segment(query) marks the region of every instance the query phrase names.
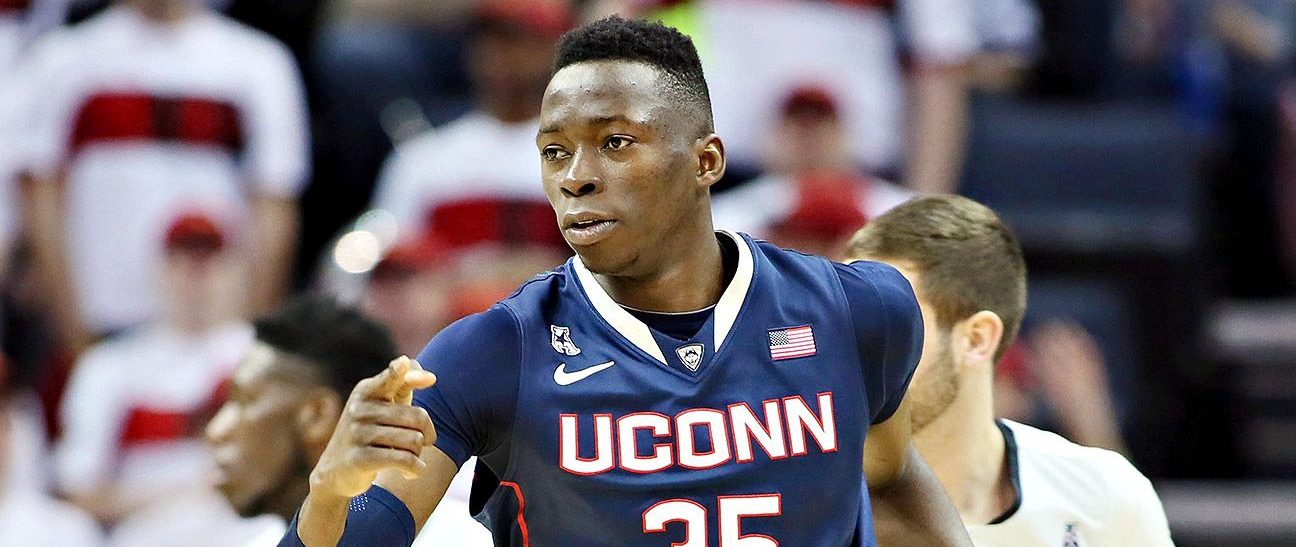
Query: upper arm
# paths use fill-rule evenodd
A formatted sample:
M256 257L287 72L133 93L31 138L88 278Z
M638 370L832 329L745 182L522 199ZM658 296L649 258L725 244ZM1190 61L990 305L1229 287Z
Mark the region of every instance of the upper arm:
M14 127L24 127L24 138L14 141L19 168L43 182L55 179L65 162L72 121L82 97L71 79L77 71L69 69L63 59L67 56L62 47L61 38L64 31L56 31L34 45L26 62L20 64L13 75L9 99L15 102Z
M60 487L69 492L83 492L95 488L106 476L112 461L112 450L116 442L115 436L120 429L121 407L119 400L120 389L116 381L120 376L112 371L112 362L102 355L100 350L91 352L79 361L59 410L60 421L64 431L55 452L54 466Z
M437 435L434 444L424 449L420 456L429 468L418 477L409 480L396 470L380 473L375 483L389 491L407 505L418 529L430 517L459 469L470 456L486 454L502 445L511 432L520 368L521 344L516 321L503 305L496 305L487 311L464 318L438 333L418 357L421 366L437 375L436 386L414 392L413 404L427 410Z
M246 91L242 121L246 130L246 147L244 161L247 176L255 185L255 193L283 198L295 198L305 183L309 164L309 145L305 92L295 63L285 47L277 43L267 43L261 48Z
M389 470L380 472L374 483L390 492L405 504L414 520L416 532L421 529L441 501L459 468L452 459L435 446L424 447L421 457L428 467L424 473L413 479L406 478L399 471Z
M905 401L888 419L870 426L865 439L864 456L864 472L867 484L872 491L893 483L903 474L911 441L911 426L909 404Z
M901 0L898 5L904 40L920 68L960 65L968 61L980 48L980 40L976 23L975 3L964 0Z
M844 290L855 332L871 424L877 424L888 420L899 407L921 356L923 343L923 321L915 295L907 279L894 267L876 262L860 261L847 265L839 264L835 265Z
M1127 473L1117 473L1117 477L1128 475L1116 480L1111 487L1114 494L1113 514L1118 523L1113 529L1112 543L1132 546L1167 547L1173 545L1165 512L1160 499L1150 481L1135 469L1131 464L1118 454L1110 452L1110 457L1119 459L1120 466L1127 469Z
M421 527L435 509L458 470L470 456L486 454L502 445L510 433L516 401L521 349L517 327L512 315L502 306L498 305L484 312L464 318L440 332L417 358L421 366L437 375L437 385L414 393L413 404L427 410L437 435L434 444L424 449L420 456L429 468L415 479L408 479L398 472L390 471L381 473L375 483L391 492L408 507L417 527Z

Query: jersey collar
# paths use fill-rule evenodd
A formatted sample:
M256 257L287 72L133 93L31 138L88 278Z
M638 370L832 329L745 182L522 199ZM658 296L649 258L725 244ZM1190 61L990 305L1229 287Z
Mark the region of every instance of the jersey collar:
M600 316L615 330L627 340L663 364L667 362L649 327L624 309L610 297L582 262L579 256L574 256L573 267L582 290ZM733 326L749 291L754 272L754 264L751 247L744 237L728 231L719 232L733 240L738 251L738 264L732 280L721 296L715 307L714 326L714 351L719 351Z

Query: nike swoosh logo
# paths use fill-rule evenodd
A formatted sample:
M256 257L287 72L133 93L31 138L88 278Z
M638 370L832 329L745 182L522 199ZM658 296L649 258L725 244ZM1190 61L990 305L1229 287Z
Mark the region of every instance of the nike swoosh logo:
M592 375L607 369L615 365L614 361L609 361L604 363L592 366L573 372L567 372L565 363L561 363L554 371L553 379L559 386L566 386L584 379Z

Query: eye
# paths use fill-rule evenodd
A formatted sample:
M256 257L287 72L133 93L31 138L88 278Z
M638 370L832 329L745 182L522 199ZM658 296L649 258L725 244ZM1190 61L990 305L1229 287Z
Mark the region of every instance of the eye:
M565 159L571 155L559 146L555 145L550 145L542 149L541 154L546 161L556 161Z
M611 150L622 150L635 142L630 138L623 135L614 135L607 138L604 147Z

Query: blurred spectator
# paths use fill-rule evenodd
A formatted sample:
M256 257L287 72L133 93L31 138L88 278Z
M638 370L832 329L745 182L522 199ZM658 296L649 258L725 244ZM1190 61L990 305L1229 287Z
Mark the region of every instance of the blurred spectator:
M995 395L996 415L1016 421L1054 424L1062 435L1079 444L1104 448L1129 454L1122 435L1102 353L1093 338L1079 324L1055 319L1044 323L1024 333L1024 341L1010 348L1001 361L995 379Z
M240 363L232 381L231 397L207 426L206 434L220 469L219 487L231 505L243 516L275 515L279 521L247 546L275 546L309 490L309 475L328 442L353 387L361 380L379 372L398 351L383 327L355 311L322 297L303 297L256 323L256 342ZM415 544L463 547L492 544L487 530L469 517L467 508L473 465L466 465L429 521Z
M456 277L466 282L457 286L457 315L480 311L538 272L560 263L567 252L541 184L539 160L534 146L541 97L547 84L556 41L575 19L568 3L548 0L492 0L476 11L467 65L475 87L475 110L443 128L423 134L399 146L384 166L374 198L373 207L393 214L403 238L429 233L456 252Z
M237 318L241 282L236 257L226 235L208 216L182 215L166 231L163 285L166 305L164 319L91 348L77 364L61 412L64 431L55 452L56 481L68 496L107 525L114 525L114 546L167 545L179 537L205 537L199 532L218 532L234 536L239 527L210 484L211 458L200 437L201 429L224 399L225 383L252 340L251 328Z
M862 173L850 156L850 141L843 128L837 100L826 89L810 86L795 89L784 99L779 120L773 127L765 155L767 174L738 188L715 196L712 210L716 228L743 231L785 247L836 259L853 232L869 218L876 216L912 197L913 192Z
M295 196L306 175L306 120L301 84L289 53L281 44L188 0L124 0L84 23L49 36L35 48L21 84L32 106L27 166L36 179L31 192L31 227L39 257L63 334L76 344L84 328L95 334L115 332L157 318L161 301L156 277L161 256L154 245L175 213L193 206L209 207L247 218L253 229L233 247L246 247L253 308L273 305L286 287L296 227Z
M979 38L979 52L972 58L970 84L975 89L994 92L1014 91L1022 84L1039 53L1040 27L1039 14L1031 0L974 0L977 33Z
M81 547L97 547L102 545L102 534L93 519L73 506L60 502L46 495L38 484L31 484L30 478L21 476L24 470L19 452L26 447L21 410L16 408L14 394L7 383L4 365L0 362L0 545L18 547L60 547L70 545Z
M394 214L402 234L420 233L433 210L443 203L466 198L493 197L544 200L538 157L534 144L541 97L546 87L557 39L566 29L574 17L564 4L542 0L500 0L489 3L478 12L467 64L475 87L475 110L442 129L427 132L398 147L385 165L376 190L373 206Z
M966 120L968 64L978 48L974 3L966 0L905 0L897 2L864 0L751 2L743 0L637 0L629 3L645 11L662 6L654 15L694 37L699 46L714 103L716 130L725 138L733 175L758 167L763 150L760 141L774 122L783 92L799 83L813 80L841 99L842 122L853 161L875 174L903 174L907 184L918 191L945 192L955 189L962 161Z
M40 34L62 23L70 0L0 0L0 76L10 75L25 49ZM1 82L8 78L0 78Z
M1296 60L1296 3L1283 0L1218 0L1210 3L1209 24L1223 46L1227 61L1227 83L1225 113L1227 136L1225 157L1216 181L1212 201L1220 215L1217 244L1224 255L1228 287L1233 296L1248 297L1289 295L1295 287L1281 276L1279 215L1274 205L1278 198L1275 175L1281 132L1280 89L1293 75L1293 64Z
M69 0L0 0L0 142L17 143L23 138L25 128L21 127L20 115L27 107L19 101L18 88L14 83L18 78L18 66L32 43L41 34L62 22ZM19 219L17 184L21 168L21 159L15 145L0 147L0 272L6 271L11 249L17 235Z
M449 250L443 245L429 239L422 239L403 243L393 247L371 272L361 303L361 309L391 331L399 354L416 356L437 332L461 315L454 307L453 265Z
M468 108L470 90L463 62L469 15L482 0L323 0L321 21L312 45L308 67L313 85L313 115L315 127L315 177L303 196L302 270L309 270L320 250L346 224L362 212L372 197L375 181L383 163L394 145L432 126L439 126L461 116Z

